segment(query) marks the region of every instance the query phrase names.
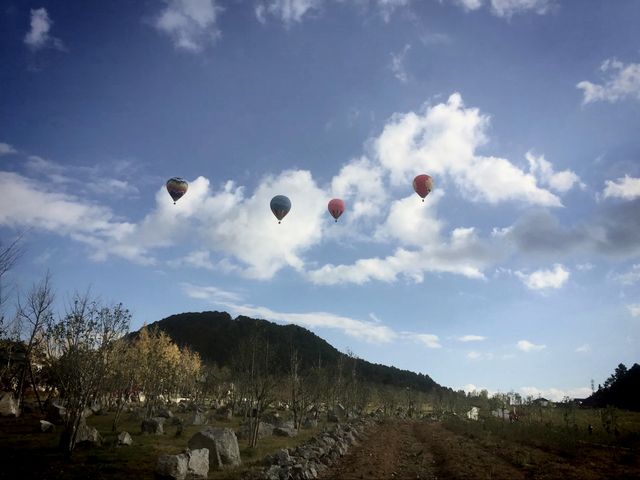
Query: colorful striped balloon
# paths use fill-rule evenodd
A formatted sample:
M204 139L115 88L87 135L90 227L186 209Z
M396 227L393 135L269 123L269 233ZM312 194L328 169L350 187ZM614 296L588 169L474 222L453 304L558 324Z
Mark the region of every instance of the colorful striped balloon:
M167 181L166 186L167 191L174 201L174 205L188 190L188 185L187 181L179 177L173 177Z

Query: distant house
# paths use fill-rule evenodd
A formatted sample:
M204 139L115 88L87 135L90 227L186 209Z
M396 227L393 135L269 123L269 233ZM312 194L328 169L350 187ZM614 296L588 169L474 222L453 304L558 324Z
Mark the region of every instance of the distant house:
M543 397L542 397L535 399L533 402L532 401L533 405L544 407L548 407L551 402L547 399Z
M477 421L478 420L479 408L474 406L466 414L467 418L471 420Z

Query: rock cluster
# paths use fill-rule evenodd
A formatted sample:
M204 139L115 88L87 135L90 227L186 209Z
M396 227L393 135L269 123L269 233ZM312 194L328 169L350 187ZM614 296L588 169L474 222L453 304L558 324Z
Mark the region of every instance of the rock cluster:
M177 455L161 455L158 459L156 466L156 478L162 478L178 480L188 480L205 479L208 477L209 463L209 451L205 448L202 449L186 450L182 453Z
M237 466L241 465L240 453L236 435L233 430L226 428L206 427L192 436L188 443L189 448L193 449L208 448L209 462L209 466L218 469L227 466Z
M347 424L339 424L330 428L325 428L316 436L312 438L306 443L292 449L283 449L265 458L266 468L257 473L252 473L246 478L253 480L308 480L317 478L320 473L335 463L338 459L346 454L349 448L361 440L364 430L373 424L373 420L369 418L357 420Z

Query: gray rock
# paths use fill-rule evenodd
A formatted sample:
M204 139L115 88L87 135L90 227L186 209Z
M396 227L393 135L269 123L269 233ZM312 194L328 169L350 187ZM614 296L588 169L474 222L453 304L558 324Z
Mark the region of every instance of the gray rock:
M170 409L166 407L160 407L158 410L157 417L167 418L171 418L174 416Z
M78 428L76 436L76 444L82 444L80 443L90 444L94 446L100 446L102 442L102 438L96 428L89 426L82 420Z
M222 421L227 421L232 419L233 417L233 411L230 409L222 409L217 412L216 411L215 417L217 420Z
M158 459L156 466L156 473L159 478L168 478L178 480L185 480L187 476L188 466L188 458L186 454L181 454L177 455L161 455Z
M124 431L119 434L117 438L118 442L117 443L118 445L129 446L133 444L133 441L131 436L128 432Z
M268 423L264 422L260 422L258 428L258 440L273 435L274 430L274 426ZM250 437L251 432L249 423L242 425L237 432L237 436L241 439Z
M186 478L190 480L194 480L207 479L209 468L209 450L205 448L191 450L187 448L186 453L188 459L187 472Z
M54 424L45 420L40 420L40 428L41 432L52 432L56 429L55 428Z
M292 464L293 462L292 458L287 449L279 449L274 455L274 463L280 466L287 466Z
M282 426L284 427L275 427L273 430L273 434L276 436L289 437L293 437L297 436L297 432L294 428L290 428L286 427Z
M13 392L0 392L0 415L7 416L12 416L17 417L19 414L19 410L17 402L14 397Z
M207 419L205 414L201 412L197 411L196 411L189 416L187 424L199 426L204 425L207 423Z
M142 421L141 428L142 433L149 434L155 434L160 435L164 433L163 429L164 419L163 417L153 417L155 418L146 419Z
M317 428L318 424L318 421L315 419L306 418L302 423L302 427L306 429L315 428Z
M228 428L206 427L191 438L188 443L190 449L209 448L209 463L214 466L225 465L237 466L241 464L240 453L237 438L233 430Z

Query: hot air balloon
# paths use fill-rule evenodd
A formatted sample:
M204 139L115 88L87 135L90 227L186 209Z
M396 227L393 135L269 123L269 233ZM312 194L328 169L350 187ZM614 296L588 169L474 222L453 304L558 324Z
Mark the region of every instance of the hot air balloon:
M278 223L281 223L281 220L287 215L291 208L291 202L288 197L282 195L278 195L273 197L270 203L270 207L273 213L276 217L278 219Z
M173 177L167 181L166 186L167 191L174 201L174 205L187 191L188 185L187 181L179 177Z
M413 187L416 193L421 197L423 202L425 197L431 192L433 185L432 178L428 175L424 174L420 174L414 178L413 183Z
M340 199L335 198L330 200L328 204L328 210L337 223L339 217L341 216L345 209L345 205L344 201Z

